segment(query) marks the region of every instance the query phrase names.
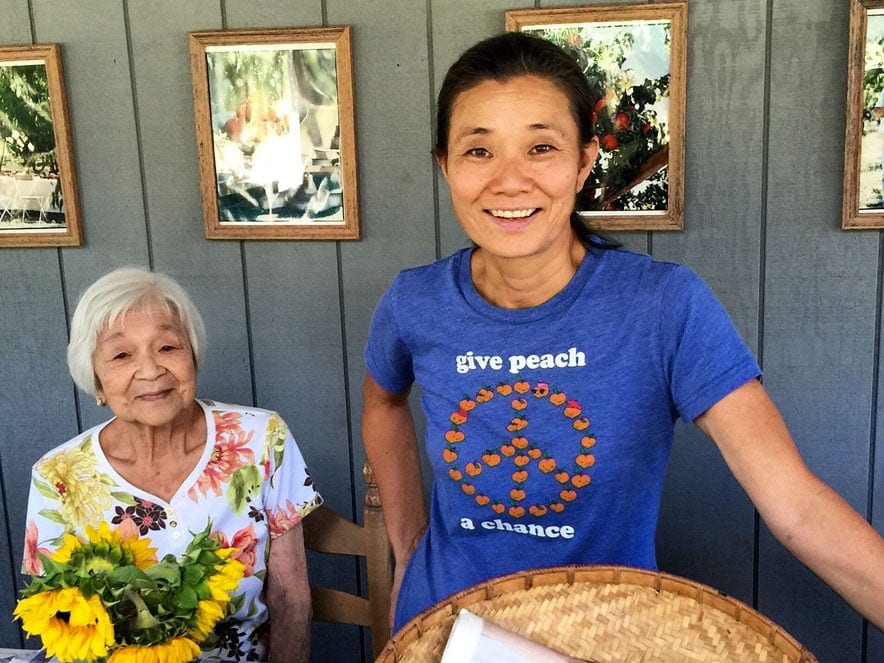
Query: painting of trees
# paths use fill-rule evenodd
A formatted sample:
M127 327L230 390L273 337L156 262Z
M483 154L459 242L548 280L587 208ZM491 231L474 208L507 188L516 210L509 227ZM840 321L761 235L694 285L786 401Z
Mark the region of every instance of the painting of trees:
M58 167L46 69L44 64L24 64L13 66L0 66L0 170L22 170L43 176L58 173Z

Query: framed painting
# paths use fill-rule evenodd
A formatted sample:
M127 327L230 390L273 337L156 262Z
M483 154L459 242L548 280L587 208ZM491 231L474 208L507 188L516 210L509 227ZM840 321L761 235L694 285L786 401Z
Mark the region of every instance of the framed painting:
M844 179L842 203L842 229L884 229L884 131L884 0L850 0Z
M59 43L0 47L0 247L80 246L83 240L78 192Z
M191 32L189 38L201 190L206 237L213 239L275 239L338 240L359 238L358 202L351 36L350 26Z
M615 231L644 230L681 230L684 223L684 155L687 4L683 1L638 4L610 4L568 8L510 10L505 12L505 29L536 34L555 43L575 58L584 72L597 99L593 119L599 144L599 156L583 190L578 194L577 208L596 228Z

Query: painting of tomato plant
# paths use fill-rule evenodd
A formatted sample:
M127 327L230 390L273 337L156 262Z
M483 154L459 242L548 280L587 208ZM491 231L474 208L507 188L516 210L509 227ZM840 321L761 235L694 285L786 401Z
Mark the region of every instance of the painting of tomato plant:
M884 209L884 138L884 7L869 11L867 18L863 79L862 137L860 166L859 203L860 209Z
M583 190L578 195L577 208L580 213L592 217L596 227L621 230L678 229L683 226L682 213L685 30L686 6L683 2L640 5L612 5L544 10L514 10L506 13L507 29L535 34L551 41L575 59L584 73L597 100L592 118L599 143L599 156Z
M842 207L842 229L884 229L884 0L850 0L849 42L844 175Z

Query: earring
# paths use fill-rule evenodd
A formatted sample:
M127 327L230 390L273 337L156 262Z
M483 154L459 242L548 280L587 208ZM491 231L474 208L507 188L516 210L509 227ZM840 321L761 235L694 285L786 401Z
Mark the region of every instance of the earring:
M96 399L97 406L104 407L106 403L105 399L99 396Z

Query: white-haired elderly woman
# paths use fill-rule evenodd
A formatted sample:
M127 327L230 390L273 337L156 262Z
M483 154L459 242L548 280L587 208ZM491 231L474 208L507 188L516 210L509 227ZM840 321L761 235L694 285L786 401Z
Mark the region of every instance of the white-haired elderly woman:
M72 319L67 361L75 383L110 409L114 417L48 452L34 465L28 508L23 572L34 574L41 572L38 552L51 552L61 544L62 535L104 521L128 534L148 536L159 557L169 553L181 555L191 538L211 524L212 536L224 546L236 548L235 557L245 564L245 575L235 592L235 613L218 624L209 644L223 660L306 661L308 656L310 601L301 520L322 502L296 443L279 415L265 410L196 399L196 374L203 361L206 335L203 321L186 292L171 277L129 266L106 274L84 291ZM268 657L263 626L271 621L279 626L270 629Z

